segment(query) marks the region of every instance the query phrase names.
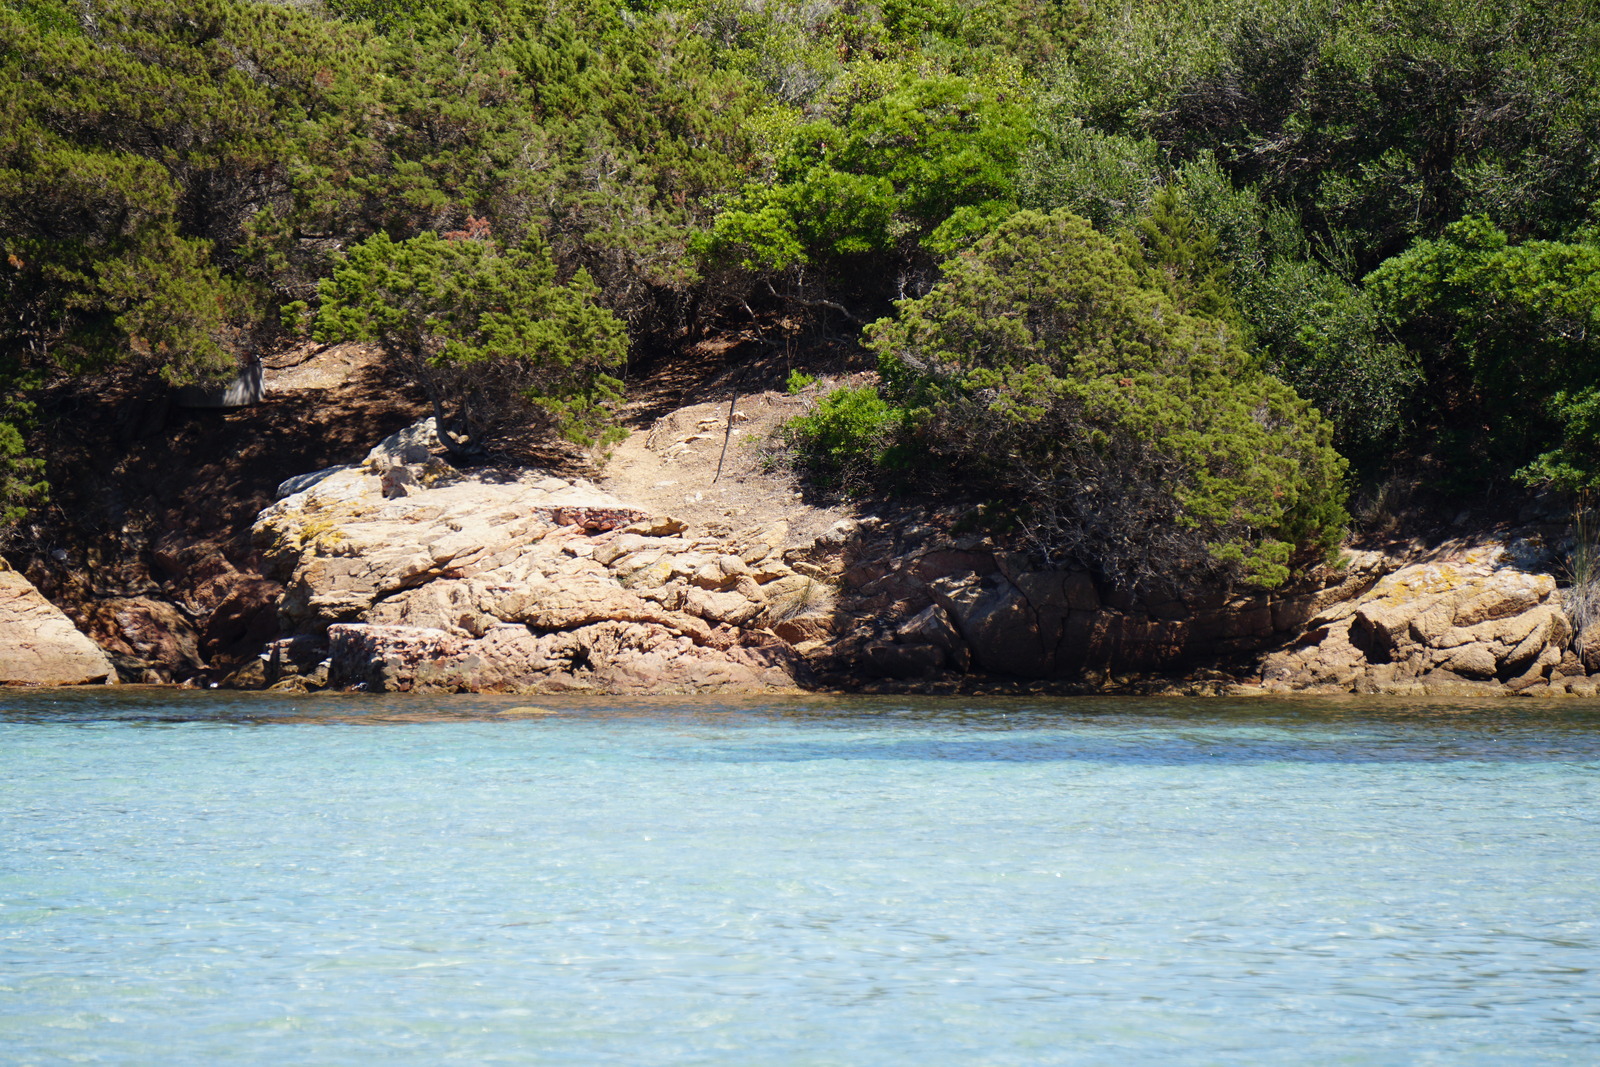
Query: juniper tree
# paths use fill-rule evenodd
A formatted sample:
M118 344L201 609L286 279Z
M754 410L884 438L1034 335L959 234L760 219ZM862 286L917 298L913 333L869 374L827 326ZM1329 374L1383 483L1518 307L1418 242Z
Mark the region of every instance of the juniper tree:
M1051 560L1078 559L1118 587L1185 591L1236 578L1270 587L1284 582L1297 551L1318 559L1331 550L1341 532L1344 460L1330 447L1331 428L1289 388L1260 370L1222 321L1190 314L1128 264L1123 249L1074 214L1020 212L967 253L943 264L943 280L924 298L901 302L898 314L869 329L890 399L904 408L918 447L958 479L1006 503L1038 552Z
M398 243L382 232L351 249L320 287L314 334L321 341L358 340L378 343L395 369L421 385L433 406L441 438L452 454L464 458L480 455L496 436L531 421L583 445L610 438L611 407L621 398L622 383L608 372L624 362L628 341L622 322L595 302L596 286L583 271L560 283L546 249L535 239L502 248L478 219L467 230L442 236L429 232Z

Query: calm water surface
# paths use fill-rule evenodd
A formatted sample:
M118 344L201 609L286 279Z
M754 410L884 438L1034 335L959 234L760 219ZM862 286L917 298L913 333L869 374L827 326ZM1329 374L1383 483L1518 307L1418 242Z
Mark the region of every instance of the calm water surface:
M1600 712L1595 703L1272 702L793 700L746 703L546 702L533 714L526 698L375 698L71 692L0 695L0 1063L255 1064L1119 1064L1600 1062Z

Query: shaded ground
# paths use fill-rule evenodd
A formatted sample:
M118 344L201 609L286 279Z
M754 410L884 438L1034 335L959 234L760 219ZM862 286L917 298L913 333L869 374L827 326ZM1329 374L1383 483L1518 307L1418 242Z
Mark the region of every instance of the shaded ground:
M104 646L122 650L121 668L159 657L161 649L137 647L153 635L130 632L161 625L193 628L179 639L200 646L181 657L193 668L201 661L225 664L248 651L235 645L263 620L240 618L217 630L211 617L224 602L253 587L256 601L268 596L249 539L250 526L283 478L359 458L375 441L422 416L421 397L401 388L374 362L372 353L349 345L319 351L301 350L268 362L266 401L246 408L203 410L179 408L160 382L125 374L90 389L76 384L47 394L42 408L52 500L14 539L9 556L44 593ZM247 614L260 606L235 602L234 609Z
M814 376L838 376L874 367L873 359L852 338L835 337L804 329L796 322L770 316L700 342L686 350L648 353L629 367L627 386L630 399L623 412L623 423L633 429L650 429L656 420L680 407L705 403L727 403L731 396L785 390L790 373L798 369Z

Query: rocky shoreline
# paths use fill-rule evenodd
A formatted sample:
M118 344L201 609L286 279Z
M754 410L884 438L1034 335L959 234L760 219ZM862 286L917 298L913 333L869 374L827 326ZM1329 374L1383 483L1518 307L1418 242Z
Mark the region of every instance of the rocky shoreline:
M956 513L923 508L833 519L776 490L761 522L735 525L740 506L680 519L660 510L661 498L633 502L589 480L512 466L457 470L441 459L430 419L374 446L361 462L290 477L250 530L261 572L247 582L274 615L259 654L211 684L248 689L630 694L769 693L803 690L958 692L989 688L1195 693L1596 694L1600 642L1577 643L1540 537L1439 545L1430 551L1352 552L1338 568L1320 568L1276 592L1147 603L1104 590L1082 570L1041 570L993 538L961 532ZM86 684L117 680L117 648L99 648L14 571L0 571L0 683ZM664 418L640 443L662 463L681 457L698 442L727 443L734 427L708 405ZM175 656L193 656L174 633ZM766 406L783 418L781 397Z

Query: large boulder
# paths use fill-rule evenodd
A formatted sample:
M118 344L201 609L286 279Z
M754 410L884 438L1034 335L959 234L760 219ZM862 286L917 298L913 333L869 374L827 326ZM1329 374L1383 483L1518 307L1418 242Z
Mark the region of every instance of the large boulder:
M41 595L29 580L0 561L0 685L73 685L102 683L113 677L115 671L108 657L92 640L79 631L65 615Z
M1268 656L1263 663L1263 680L1272 687L1382 690L1457 686L1461 683L1502 683L1517 692L1547 684L1566 660L1577 674L1577 657L1566 652L1573 633L1551 575L1521 570L1500 545L1488 545L1400 568L1361 596L1325 607L1293 646Z

